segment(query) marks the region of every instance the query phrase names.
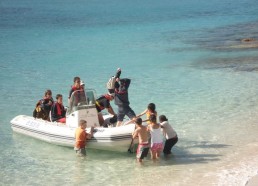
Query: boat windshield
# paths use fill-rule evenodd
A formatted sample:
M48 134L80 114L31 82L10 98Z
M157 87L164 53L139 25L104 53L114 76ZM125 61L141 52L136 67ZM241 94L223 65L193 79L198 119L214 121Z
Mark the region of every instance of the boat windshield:
M87 90L85 96L85 91L83 90L76 90L78 91L74 91L71 96L69 102L68 114L72 112L73 111L78 110L78 106L82 108L82 106L91 105L95 104L95 91L93 90Z

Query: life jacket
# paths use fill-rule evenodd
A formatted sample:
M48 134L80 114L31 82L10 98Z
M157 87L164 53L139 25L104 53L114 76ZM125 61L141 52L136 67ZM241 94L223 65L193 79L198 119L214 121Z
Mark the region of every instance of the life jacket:
M74 86L72 86L72 91L71 96L73 93L74 92L75 92L74 96L75 100L73 101L77 104L79 101L80 99L81 101L80 93L74 91L83 91L84 93L84 90L81 86L78 88Z
M60 116L62 115L62 111L61 107L62 109L62 104L60 104L56 102L55 104L57 109L57 115Z
M110 98L111 96L107 94L101 96L96 100L95 104L99 107L100 110L104 110L106 108L100 104L101 100L105 99L110 100Z
M150 116L153 115L157 116L157 112L155 111L154 113L148 110L147 109L146 115L147 121L148 119L147 123L150 124L151 122L149 120Z
M44 109L42 107L41 109L41 104L42 100L39 100L36 104L36 106L33 112L33 117L38 118L40 118L46 120L48 119L48 115Z
M73 85L72 88L73 91L79 90L83 90L83 88L81 86L78 88Z

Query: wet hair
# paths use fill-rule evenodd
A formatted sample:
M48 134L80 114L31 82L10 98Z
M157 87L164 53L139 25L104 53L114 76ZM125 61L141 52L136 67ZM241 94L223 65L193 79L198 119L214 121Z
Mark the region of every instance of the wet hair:
M137 118L135 121L136 124L141 125L142 125L142 119L141 118Z
M45 92L45 96L49 94L50 95L52 95L52 91L49 89L48 88Z
M167 121L168 121L168 120L165 115L160 115L159 118L160 122Z
M154 103L149 103L147 108L149 108L147 109L154 113L156 108L156 107Z
M76 81L80 81L80 77L76 76L75 78L74 76L74 84Z
M79 121L79 123L80 125L87 124L87 121L82 119L82 120Z
M57 100L60 96L61 97L63 96L61 94L57 94L56 97Z
M156 122L156 115L155 114L151 114L149 117L149 121L152 122Z

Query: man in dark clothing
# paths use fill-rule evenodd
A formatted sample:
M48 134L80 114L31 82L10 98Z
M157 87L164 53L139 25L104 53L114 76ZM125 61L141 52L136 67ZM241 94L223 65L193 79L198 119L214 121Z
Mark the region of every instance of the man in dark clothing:
M126 115L132 120L136 118L136 116L135 112L131 109L129 100L128 95L128 89L131 82L131 80L126 78L123 79L117 78L114 86L115 88L115 103L118 107L117 120L117 127L121 125L123 121L125 115ZM120 71L121 73L121 68Z

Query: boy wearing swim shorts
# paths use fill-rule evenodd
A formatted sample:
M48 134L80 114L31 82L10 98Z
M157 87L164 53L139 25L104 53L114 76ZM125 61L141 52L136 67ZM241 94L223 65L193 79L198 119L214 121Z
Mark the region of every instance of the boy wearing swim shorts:
M148 135L147 127L143 126L142 124L142 120L141 118L137 118L135 121L137 127L135 131L134 131L132 135L133 139L136 139L134 138L139 137L139 144L137 149L137 153L136 155L137 161L141 163L144 157L148 157L147 156L149 150Z

